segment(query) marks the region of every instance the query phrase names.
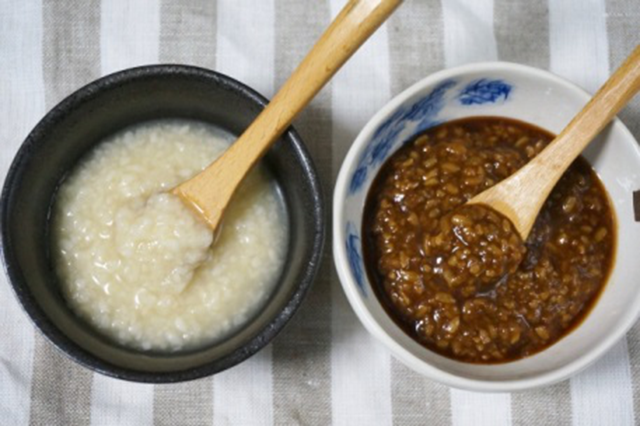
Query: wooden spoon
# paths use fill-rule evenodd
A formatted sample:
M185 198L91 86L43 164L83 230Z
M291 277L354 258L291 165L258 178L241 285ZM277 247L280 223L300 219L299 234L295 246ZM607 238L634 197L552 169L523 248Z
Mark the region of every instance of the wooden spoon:
M215 231L221 220L222 216L236 189L251 168L286 129L297 115L347 60L392 13L403 0L350 0L316 44L269 104L233 145L206 169L194 177L176 187L171 191L197 212L209 225Z
M630 100L640 89L640 44L634 50L587 104L549 145L533 159L513 175L494 186L473 197L468 203L478 203L487 205L510 219L524 242L527 238L542 206L553 188L565 171L583 150Z

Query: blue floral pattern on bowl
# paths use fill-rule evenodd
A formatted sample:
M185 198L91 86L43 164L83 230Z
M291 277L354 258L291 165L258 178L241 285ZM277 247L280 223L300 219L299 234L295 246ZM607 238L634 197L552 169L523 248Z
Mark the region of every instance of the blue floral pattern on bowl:
M397 143L401 142L399 135L404 131L406 126L410 124L416 125L414 134L438 124L436 118L444 106L444 98L447 91L457 84L454 80L447 80L436 87L426 96L412 105L398 108L393 115L381 124L376 130L369 144L362 154L351 180L349 189L350 195L359 191L366 179L370 168L383 163Z
M513 85L501 79L489 78L477 78L471 81L446 80L436 86L424 96L415 101L400 106L384 121L377 127L356 163L357 165L348 180L349 184L346 198L352 198L354 203L361 205L365 196L361 191L375 174L378 167L404 142L427 129L450 119L449 114L455 109L486 105L501 104L509 100L513 90ZM351 272L363 297L367 298L367 284L362 254L362 242L358 226L359 218L352 217L346 223L345 247ZM359 215L362 210L356 209Z
M346 249L349 263L355 279L364 297L368 296L364 284L364 273L362 255L360 251L361 244L357 229L352 222L347 222L346 233Z
M503 101L506 101L512 89L512 85L507 83L502 80L491 80L483 78L481 79L475 80L465 86L461 91L458 98L462 105L471 105L476 104L481 105L487 103L494 103L502 98Z
M438 116L445 106L447 92L459 83L454 80L446 80L437 86L428 94L412 105L400 107L376 129L371 140L362 154L350 181L349 194L357 193L365 182L371 168L383 163L396 146L398 144L414 135L440 123ZM466 84L456 97L465 106L477 104L495 103L500 100L506 101L512 89L512 85L500 79L493 79L481 78ZM397 137L406 130L409 125L413 127L412 134L401 138Z

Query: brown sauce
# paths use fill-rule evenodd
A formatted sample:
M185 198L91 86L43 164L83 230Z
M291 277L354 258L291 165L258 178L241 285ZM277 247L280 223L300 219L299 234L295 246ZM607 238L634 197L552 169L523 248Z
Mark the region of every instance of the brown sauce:
M577 159L558 183L543 207L525 246L514 235L511 223L500 215L482 206L462 206L466 201L512 174L542 150L554 137L548 132L515 120L493 117L479 117L453 121L433 128L415 137L387 160L372 185L366 201L363 225L363 246L366 269L378 297L392 318L412 337L424 346L447 357L467 362L494 363L516 360L538 352L555 343L578 325L588 313L604 286L613 262L615 247L614 216L605 189L595 173L583 158Z

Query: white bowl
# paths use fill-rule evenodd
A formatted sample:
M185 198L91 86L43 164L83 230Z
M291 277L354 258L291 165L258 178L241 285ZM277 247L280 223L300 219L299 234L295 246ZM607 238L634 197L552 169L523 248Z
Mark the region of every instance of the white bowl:
M564 379L593 363L615 344L633 325L640 311L640 296L637 279L640 274L640 263L636 260L640 249L640 223L634 221L633 191L640 188L640 149L628 129L617 118L588 149L585 155L604 183L613 203L618 225L617 252L612 273L603 293L590 313L580 326L548 349L527 358L503 364L482 365L459 362L439 355L418 344L393 322L377 299L368 280L362 260L361 231L363 206L371 183L384 161L409 138L423 129L455 119L473 116L500 116L513 118L537 125L557 134L591 97L575 85L548 72L516 64L497 62L474 64L438 72L419 82L392 100L371 119L355 140L341 167L334 194L333 227L334 261L344 290L352 307L367 330L388 348L394 356L411 368L429 378L453 387L478 391L515 391L548 385Z

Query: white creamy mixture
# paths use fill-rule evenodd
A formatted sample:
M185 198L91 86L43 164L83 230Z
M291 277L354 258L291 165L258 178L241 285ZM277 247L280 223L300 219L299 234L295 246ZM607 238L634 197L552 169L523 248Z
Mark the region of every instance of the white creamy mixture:
M273 179L262 167L257 167L242 184L225 214L219 238L212 247L213 236L208 227L176 197L166 192L200 171L224 151L232 140L232 136L205 125L186 121L159 121L125 130L99 145L73 172L60 188L54 208L52 226L54 260L65 296L75 312L105 334L125 345L144 350L173 351L197 346L224 337L249 319L266 301L281 271L288 245L288 220Z

